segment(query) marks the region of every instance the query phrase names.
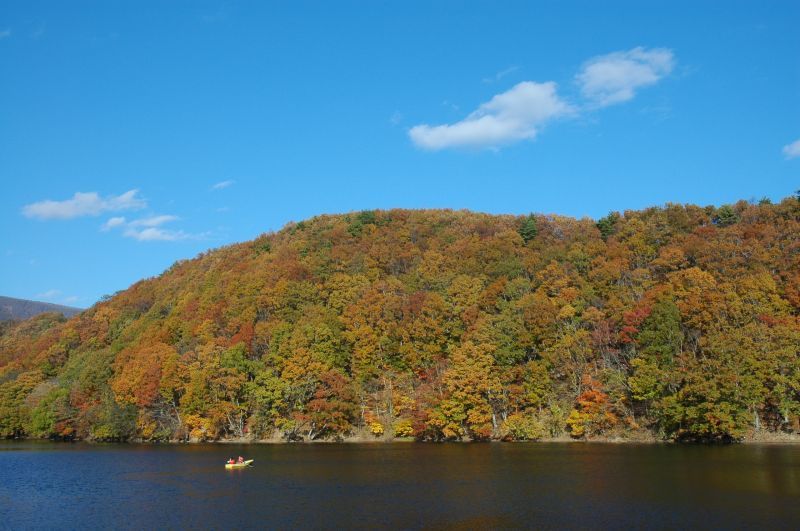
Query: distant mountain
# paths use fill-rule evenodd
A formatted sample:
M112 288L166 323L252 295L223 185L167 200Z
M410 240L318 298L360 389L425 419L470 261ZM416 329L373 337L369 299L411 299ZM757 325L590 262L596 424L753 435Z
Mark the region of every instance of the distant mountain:
M48 303L0 296L0 321L17 320L24 320L39 314L50 312L57 312L62 314L66 317L70 317L82 311L83 309Z

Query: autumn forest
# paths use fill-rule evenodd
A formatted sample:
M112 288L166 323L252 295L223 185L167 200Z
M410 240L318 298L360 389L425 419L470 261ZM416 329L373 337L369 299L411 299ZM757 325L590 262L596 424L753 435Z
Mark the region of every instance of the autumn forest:
M737 441L800 433L800 195L775 204L765 199L715 207L669 204L663 207L609 214L598 221L547 215L510 216L446 210L395 210L319 216L173 265L160 276L139 282L68 320L54 313L0 325L0 436L109 441L192 441L234 439L299 441L404 438L424 441L471 440L611 439L686 441Z

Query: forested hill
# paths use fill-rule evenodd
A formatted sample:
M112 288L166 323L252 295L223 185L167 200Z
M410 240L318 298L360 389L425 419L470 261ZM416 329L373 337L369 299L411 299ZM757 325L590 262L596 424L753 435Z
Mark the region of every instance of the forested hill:
M0 321L27 319L41 313L52 312L60 313L67 317L70 317L82 311L81 309L49 303L0 296Z
M720 208L676 205L610 215L598 221L553 216L497 216L461 211L373 211L313 218L245 243L218 249L176 264L157 278L141 281L66 322L50 314L2 328L0 339L0 431L1 435L126 440L249 438L333 439L355 434L370 437L414 437L424 440L536 439L560 436L727 440L798 430L800 396L800 200L788 197L779 204L742 202Z

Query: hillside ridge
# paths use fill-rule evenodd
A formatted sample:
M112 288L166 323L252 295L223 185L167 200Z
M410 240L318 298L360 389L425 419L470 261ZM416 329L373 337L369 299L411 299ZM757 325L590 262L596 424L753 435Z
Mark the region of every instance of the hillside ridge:
M355 435L377 439L411 437L421 440L531 440L559 437L730 441L796 433L800 428L800 199L791 196L776 204L765 200L713 207L674 204L608 215L596 221L551 215L490 215L461 210L379 210L320 216L174 264L161 275L138 282L67 321L51 313L0 327L0 435L104 440L335 440Z

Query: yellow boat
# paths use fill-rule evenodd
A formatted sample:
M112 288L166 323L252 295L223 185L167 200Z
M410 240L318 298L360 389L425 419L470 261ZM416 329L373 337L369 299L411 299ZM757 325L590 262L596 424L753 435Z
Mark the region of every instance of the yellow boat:
M235 462L237 463L226 463L225 466L226 469L233 469L244 468L249 466L253 463L254 459L250 459L245 461L241 463Z

